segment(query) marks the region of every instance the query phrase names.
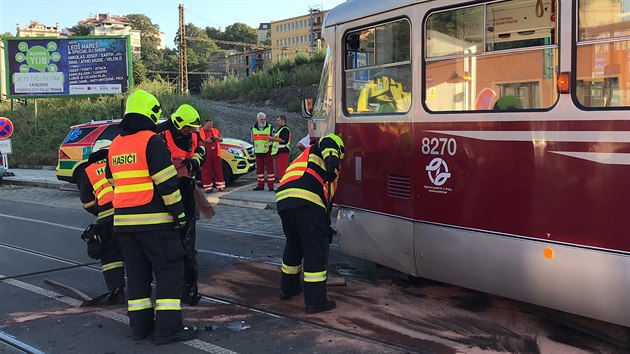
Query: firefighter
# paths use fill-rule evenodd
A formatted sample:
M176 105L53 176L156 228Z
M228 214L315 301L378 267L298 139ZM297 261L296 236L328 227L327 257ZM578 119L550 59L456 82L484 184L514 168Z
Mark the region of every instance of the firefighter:
M213 176L214 178L214 185L220 193L226 191L224 178L222 168L222 160L220 154L220 143L224 140L217 128L213 127L213 120L209 118L205 120L203 128L199 132L206 148L206 161L201 165L202 183L205 192L210 193L213 189Z
M281 180L288 166L290 153L291 133L289 128L286 124L286 118L283 114L275 118L279 127L275 135L269 139L273 141L271 153L275 161L276 169L276 177Z
M269 191L274 191L274 187L275 179L273 161L270 151L271 140L270 139L274 134L272 126L266 122L266 114L260 111L257 115L257 123L252 128L251 139L254 146L254 152L256 157L257 185L253 190L258 191L264 190L265 178L265 169L267 173L267 184Z
M92 227L95 227L98 238L91 238L88 242L88 253L91 258L100 259L102 266L102 271L109 293L105 300L111 304L125 304L124 286L125 287L123 255L116 235L113 230L113 223L114 209L112 203L114 195L113 187L106 177L105 169L110 140L99 140L93 146L92 153L88 158L88 164L77 184L80 192L80 198L83 208L97 217Z
M196 218L198 211L195 204L194 195L196 186L195 177L205 157L206 151L200 135L197 129L201 127L199 114L191 105L183 104L172 114L171 119L159 124L157 131L166 143L171 157L172 162L176 169L177 173L178 184L187 218L185 227L180 230L182 241L186 254L184 265L184 275L181 296L181 301L192 306L197 305L201 297L198 293L198 287L197 283L198 271L195 246L196 240Z
M143 90L136 90L127 99L124 119L120 124L122 132L111 144L108 159L108 166L114 181L114 229L118 234L126 262L128 281L128 314L134 340L144 340L155 330L155 344L163 344L179 341L185 341L198 337L197 328L183 326L180 298L184 267L185 252L178 230L186 226L186 216L177 183L177 172L171 161L169 153L163 142L156 134L156 126L162 110L156 97ZM151 298L152 273L155 273L156 287L155 311Z
M310 314L333 310L336 306L335 301L327 299L326 288L328 253L333 231L330 225L330 212L341 159L345 153L343 140L335 134L329 134L307 148L291 163L279 185L276 197L278 209L286 239L281 270L280 299L287 300L301 292L300 277L303 268L304 274L304 291L305 313Z

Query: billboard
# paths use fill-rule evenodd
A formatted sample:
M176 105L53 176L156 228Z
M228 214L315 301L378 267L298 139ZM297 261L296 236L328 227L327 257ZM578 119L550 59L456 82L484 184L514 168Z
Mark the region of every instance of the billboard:
M5 38L6 87L8 98L88 96L123 93L133 87L132 60L129 36L93 36L91 37L42 38L35 37Z

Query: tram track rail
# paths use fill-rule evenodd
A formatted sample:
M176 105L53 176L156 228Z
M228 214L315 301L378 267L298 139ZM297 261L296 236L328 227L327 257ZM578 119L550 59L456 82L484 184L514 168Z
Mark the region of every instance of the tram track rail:
M271 317L291 320L301 324L340 335L378 344L390 348L410 352L422 352L417 349L396 343L380 340L367 336L295 316L282 314L252 306L244 302L205 294L200 294L208 301L233 305L254 312L263 314ZM52 268L34 272L12 275L0 276L0 281L12 278L24 278L30 276L39 275L76 268L80 269L84 268L101 272L101 268L97 264L98 262L83 263L69 259L22 247L0 242L0 248L12 249L39 257L68 264L68 266ZM603 333L597 328L581 328L573 324L573 317L567 314L567 319L562 318L558 319L558 313L554 312L550 315L544 315L549 320L554 321L605 341L624 348L629 348L630 331L626 329L628 335L620 340L616 334L612 336L607 333ZM277 262L266 260L258 260L254 257L243 256L202 249L198 249L199 253L263 263L274 265L278 265ZM274 239L281 239L281 237L268 234L255 233L245 230L229 230L205 224L200 227L208 230L225 231L248 236L254 236L270 237ZM515 311L527 313L539 313L539 309L534 305L518 309L498 307L504 310ZM423 292L423 296L427 296L447 301L449 298L433 291ZM371 280L349 276L345 276L354 280L370 284L375 284ZM47 222L47 224L78 230L80 228ZM12 217L24 221L30 221L31 219L26 218ZM0 337L0 342L4 342ZM1 216L9 216L2 214Z
M207 301L224 304L232 305L251 312L257 313L277 319L290 320L305 326L327 331L343 336L383 346L395 350L412 353L429 353L403 345L387 341L378 340L366 335L356 332L341 329L328 325L295 316L288 315L250 305L241 301L200 293L203 299ZM70 269L80 269L84 268L93 271L101 272L100 267L95 266L98 262L83 263L65 258L22 247L0 242L0 247L59 262L69 264L69 266L52 268L44 270L0 277L0 281L39 275L43 275ZM25 353L42 354L44 353L16 340L10 341L13 337L0 331L0 341ZM223 254L231 258L241 258L254 260L253 258ZM200 250L204 253L219 253L205 250ZM273 262L265 261L261 263L274 264Z

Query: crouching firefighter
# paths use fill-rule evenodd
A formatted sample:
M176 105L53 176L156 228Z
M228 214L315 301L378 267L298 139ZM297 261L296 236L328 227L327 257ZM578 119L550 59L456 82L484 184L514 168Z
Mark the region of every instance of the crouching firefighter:
M194 196L196 186L195 177L205 159L206 149L197 130L201 126L199 113L191 106L187 104L183 104L172 114L171 119L160 124L157 130L165 142L170 153L172 162L176 169L179 189L182 197L182 202L187 216L186 224L180 231L186 255L184 261L184 275L181 296L181 301L192 306L197 305L201 297L198 293L198 267L196 259L196 216L199 212L196 207Z
M280 183L276 196L278 212L281 218L286 239L281 270L280 299L287 300L303 291L300 284L302 269L304 274L304 292L305 312L310 314L333 310L337 303L328 299L326 287L329 247L332 237L330 214L331 203L337 180L340 161L344 156L344 144L341 138L334 134L329 134L307 148L290 164Z
M111 144L108 160L108 166L114 181L114 228L118 235L127 265L128 287L128 314L134 340L143 340L155 331L155 344L163 344L179 341L185 341L198 337L197 328L183 326L180 293L183 275L185 253L178 230L186 225L186 216L177 184L177 172L172 164L167 148L155 132L162 109L154 95L142 90L136 90L127 98L124 118L120 124L122 132ZM151 297L152 274L155 274L156 286L155 310Z
M109 293L104 301L112 304L125 304L124 286L125 287L123 254L120 248L118 239L113 230L114 209L112 203L114 195L113 187L106 177L105 169L108 150L111 140L99 140L94 145L86 167L77 184L80 191L80 199L85 210L97 216L96 220L81 237L88 243L88 255L94 259L100 259L102 266L102 271Z

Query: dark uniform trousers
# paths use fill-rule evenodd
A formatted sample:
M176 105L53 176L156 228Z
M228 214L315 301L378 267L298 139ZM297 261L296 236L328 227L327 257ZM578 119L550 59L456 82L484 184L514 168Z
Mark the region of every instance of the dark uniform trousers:
M155 272L157 285L156 292L156 299L158 306L155 311L155 331L156 337L167 337L179 332L183 328L181 307L177 306L173 309L160 310L159 305L160 300L165 299L170 300L175 299L179 300L184 268L183 260L185 255L180 236L175 229L169 230L146 231L140 232L120 232L118 235L125 259L128 265L127 270L128 284L127 291L129 302L141 299L150 299L152 290L151 285L153 272ZM146 307L128 312L130 323L134 336L141 336L149 331L154 323L154 308L149 303Z
M322 207L299 206L301 207L281 211L280 215L286 240L283 256L283 264L292 267L299 267L304 259L303 268L305 273L315 273L327 271L329 248L328 236L329 228L329 222L326 211ZM327 303L326 282L326 275L322 279L311 281L305 278L304 287L304 301L306 305L319 305ZM286 294L295 294L299 288L301 273L288 274L283 271L281 277L281 291Z
M194 191L196 187L194 178L181 177L178 182L183 204L187 218L186 225L180 232L182 243L186 253L184 261L184 271L183 284L181 292L181 298L183 302L190 303L191 299L191 292L197 293L198 267L196 257L197 252L195 248L196 240L196 206L194 198Z
M111 290L125 286L124 271L124 266L123 255L116 235L113 231L113 218L109 221L99 223L99 235L103 244L103 254L101 258L102 271L108 289Z

